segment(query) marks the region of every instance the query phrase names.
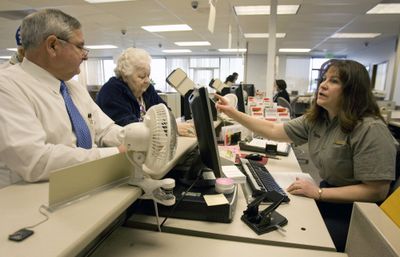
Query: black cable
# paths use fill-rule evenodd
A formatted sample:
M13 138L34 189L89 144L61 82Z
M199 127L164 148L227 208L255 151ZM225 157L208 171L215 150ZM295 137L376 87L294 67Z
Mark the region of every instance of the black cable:
M189 186L189 187L182 195L182 196L176 203L165 218L164 219L162 223L160 225L160 229L167 220L172 215L175 210L179 205L182 200L183 200L186 195L197 182L200 179L201 173L202 175L201 171L200 171L193 183Z

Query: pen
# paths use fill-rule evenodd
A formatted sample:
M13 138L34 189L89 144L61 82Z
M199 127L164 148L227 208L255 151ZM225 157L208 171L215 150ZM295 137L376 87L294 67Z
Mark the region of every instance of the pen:
M88 113L88 119L91 125L92 123L93 125L92 114L92 113Z

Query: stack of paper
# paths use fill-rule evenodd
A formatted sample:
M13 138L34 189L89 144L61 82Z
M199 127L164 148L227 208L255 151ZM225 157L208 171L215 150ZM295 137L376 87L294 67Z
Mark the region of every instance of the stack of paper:
M277 154L281 155L286 156L289 154L290 146L291 145L285 142L280 142L269 140L254 138L253 138L251 142L248 143L248 145L260 147L265 148L267 143L268 144L277 145Z
M246 176L241 172L237 166L233 165L230 165L226 166L222 166L222 172L223 172L225 177L230 178L231 178L234 180L235 184L239 184L247 182L246 181Z

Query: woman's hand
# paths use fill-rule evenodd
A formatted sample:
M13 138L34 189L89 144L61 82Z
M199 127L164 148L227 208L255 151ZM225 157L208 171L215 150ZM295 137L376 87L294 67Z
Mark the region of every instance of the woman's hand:
M196 137L196 135L194 127L192 123L188 123L182 122L181 123L177 123L178 133L180 136L191 137Z
M122 144L118 146L118 149L120 153L124 153L127 152L127 149L125 145L123 144Z
M294 195L301 195L314 199L319 199L319 187L315 184L308 180L307 180L296 178L296 181L291 184L286 190L290 193Z
M216 104L216 108L217 110L222 112L228 115L236 110L234 107L229 105L229 101L225 98L224 97L217 94L214 95L217 100Z

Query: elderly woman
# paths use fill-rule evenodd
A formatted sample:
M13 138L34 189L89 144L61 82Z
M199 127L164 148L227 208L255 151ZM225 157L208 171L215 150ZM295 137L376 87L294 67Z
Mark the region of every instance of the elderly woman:
M313 104L308 112L304 115L285 123L275 123L270 121L256 119L238 111L228 105L226 99L220 96L217 105L218 109L256 133L270 139L279 141L292 142L298 145L307 143L312 161L318 169L322 181L319 186L306 180L298 179L291 184L287 189L289 193L315 199L336 247L338 251L344 251L352 208L352 203L356 201L371 202L379 202L384 200L388 193L391 181L395 179L396 147L396 142L383 120L376 102L372 95L369 75L364 66L356 61L348 60L336 60L332 59L322 65L318 87Z
M142 121L146 111L152 106L161 103L166 104L157 93L153 85L150 84L150 69L151 57L145 50L136 48L128 48L122 53L117 62L117 67L114 69L116 76L111 78L103 86L99 92L96 99L97 103L103 111L119 125L123 126L130 123ZM178 123L178 134L184 136L194 136L193 125L186 123Z

